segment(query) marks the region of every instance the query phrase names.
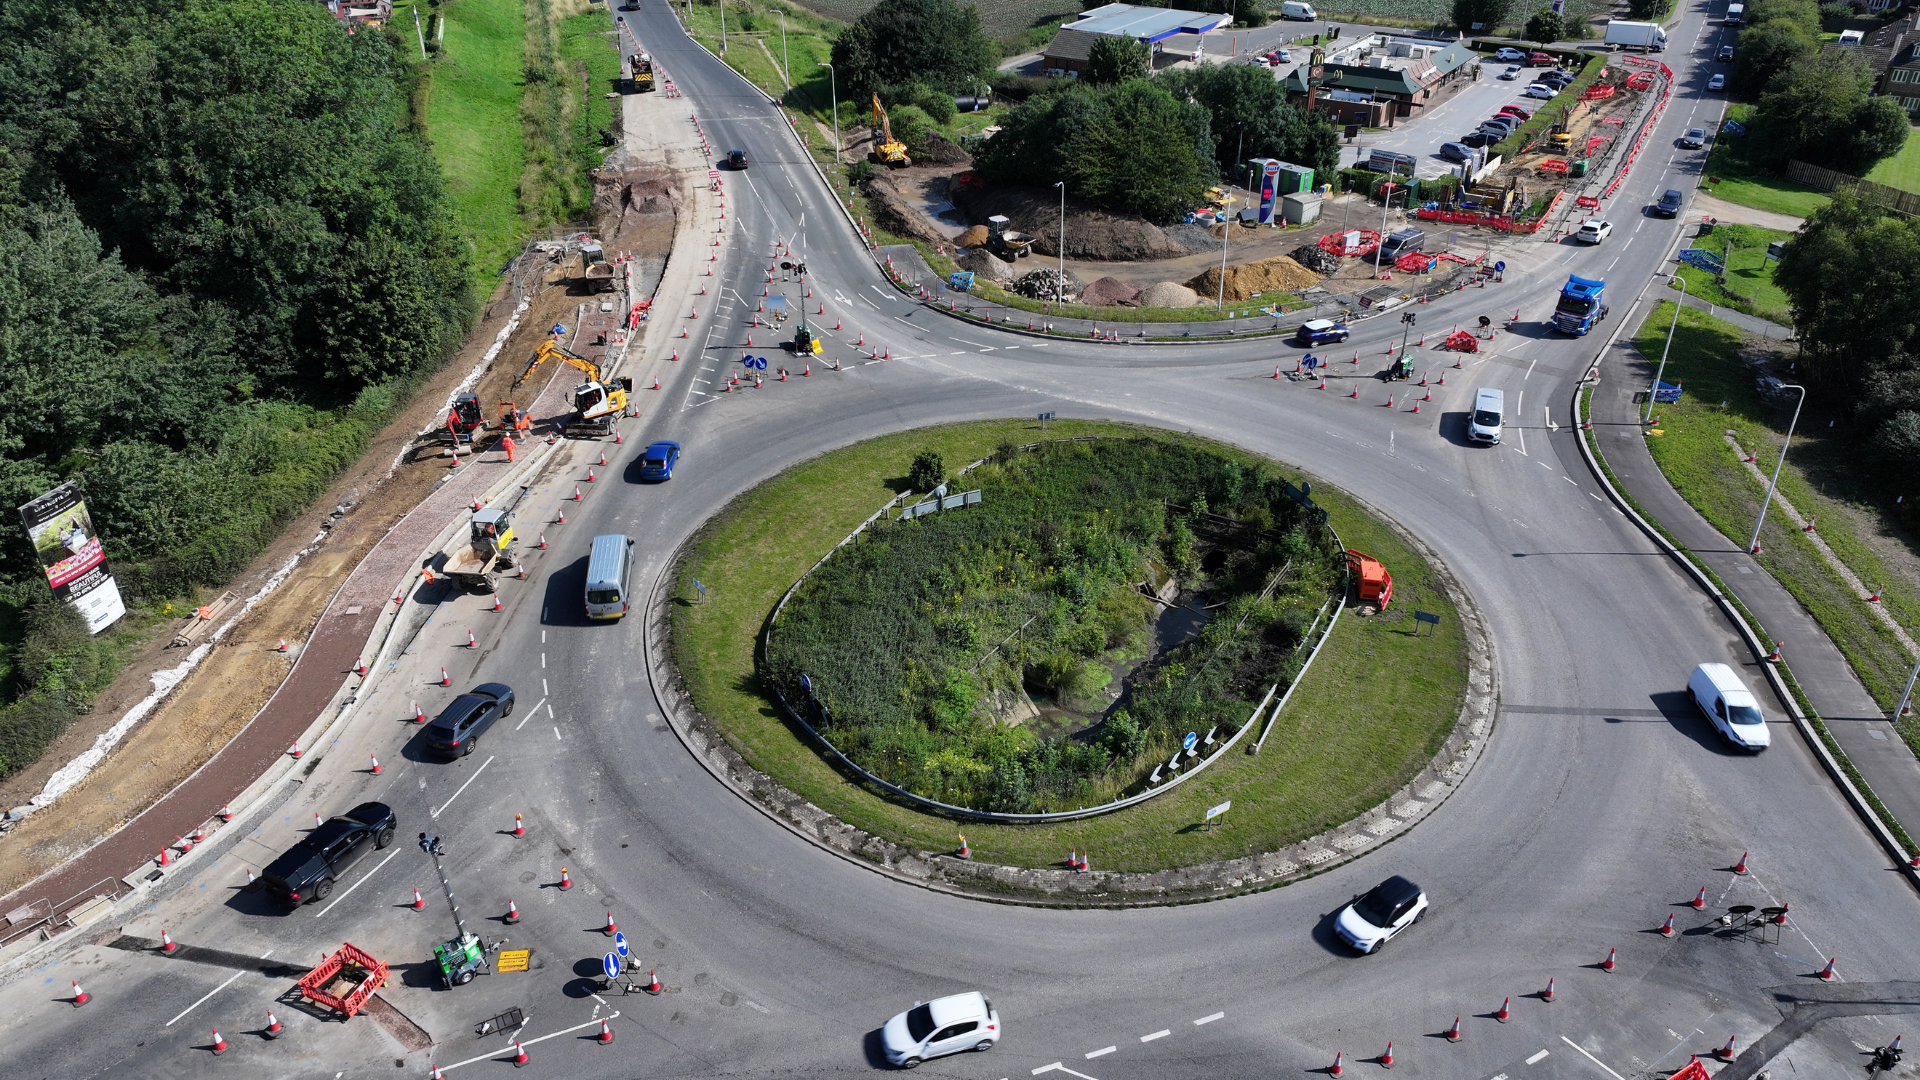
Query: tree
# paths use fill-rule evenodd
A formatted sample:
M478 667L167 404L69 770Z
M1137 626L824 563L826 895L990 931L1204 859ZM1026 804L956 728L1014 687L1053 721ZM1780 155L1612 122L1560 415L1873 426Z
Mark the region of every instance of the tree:
M1872 409L1889 414L1903 408L1920 410L1920 379L1914 378L1912 358L1920 351L1920 221L1888 214L1843 190L1811 217L1785 248L1773 278L1787 294L1802 347L1807 378L1818 386L1865 395Z
M1761 97L1749 127L1748 156L1777 169L1793 158L1830 161L1843 170L1855 166L1854 154L1878 144L1874 139L1857 148L1850 137L1858 122L1874 118L1867 101L1875 77L1866 61L1854 52L1824 51L1808 56L1775 78Z
M1513 0L1453 0L1451 11L1451 20L1454 26L1463 31L1474 32L1492 32L1505 22L1508 16Z
M1091 47L1087 67L1082 76L1083 80L1095 85L1110 85L1149 75L1151 54L1147 45L1132 37L1116 36L1104 36Z
M930 118L921 108L911 105L901 105L889 111L889 118L894 136L906 146L910 156L919 157L927 153L930 137L936 130Z
M1791 22L1808 35L1817 39L1822 29L1819 9L1815 0L1755 0L1747 6L1746 18L1749 26L1755 26L1777 21Z
M908 473L907 484L910 489L917 492L928 492L945 482L946 477L943 459L939 452L931 449L923 449L916 453Z
M1852 161L1847 171L1864 176L1880 162L1900 152L1912 131L1905 108L1894 97L1876 96L1865 100L1855 112L1847 141L1847 157Z
M1531 16L1526 24L1523 36L1528 40L1546 44L1561 40L1566 36L1566 29L1562 17L1550 7L1540 9Z
M1629 15L1633 20L1647 21L1656 20L1665 13L1669 6L1669 0L1629 0Z
M1818 51L1818 40L1791 20L1777 19L1772 21L1747 27L1739 36L1732 82L1736 90L1757 96L1768 88L1777 75Z
M831 57L848 100L865 100L874 92L893 97L893 89L920 82L950 93L973 88L990 76L999 51L984 35L976 7L960 7L951 0L881 0L836 38Z
M1158 81L1177 99L1194 102L1207 111L1212 142L1208 151L1224 176L1238 176L1249 158L1270 157L1315 169L1316 175L1330 177L1337 167L1340 135L1324 118L1310 115L1288 101L1284 86L1256 65L1208 65L1181 69L1161 76Z

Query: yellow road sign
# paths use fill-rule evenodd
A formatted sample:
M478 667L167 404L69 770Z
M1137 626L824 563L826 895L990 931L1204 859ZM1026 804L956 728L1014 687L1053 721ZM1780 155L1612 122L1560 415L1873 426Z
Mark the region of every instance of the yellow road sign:
M528 970L530 950L506 950L499 953L497 970L502 973Z

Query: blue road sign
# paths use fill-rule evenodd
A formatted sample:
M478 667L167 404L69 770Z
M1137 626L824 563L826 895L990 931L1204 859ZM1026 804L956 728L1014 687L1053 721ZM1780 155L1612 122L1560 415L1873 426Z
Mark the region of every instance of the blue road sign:
M629 946L623 932L616 932L614 940L615 952L623 959L629 956Z
M1197 733L1193 732L1188 732L1183 739L1183 749L1191 750L1197 742Z
M1496 261L1493 268L1498 273L1503 273L1505 269L1505 265L1504 261Z
M620 958L616 953L610 952L603 957L603 969L608 980L616 979L620 973Z

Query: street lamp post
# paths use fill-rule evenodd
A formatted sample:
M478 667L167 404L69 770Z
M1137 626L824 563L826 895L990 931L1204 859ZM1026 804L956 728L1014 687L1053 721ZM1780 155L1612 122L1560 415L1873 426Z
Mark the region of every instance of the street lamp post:
M1397 193L1395 189L1411 190L1398 185L1390 178L1383 193L1382 226L1380 232L1380 239L1376 248L1376 264L1374 278L1378 278L1381 271L1381 260L1384 255L1387 227L1387 219L1393 195ZM1396 172L1389 176L1397 176Z
M1800 394L1777 462L1767 489L1753 533L1748 545L1748 551L1753 554L1759 554L1758 537L1773 495L1777 487L1777 483L1805 397L1805 387L1796 385L1786 385L1785 389L1797 390Z
M832 97L835 140L835 162L839 162L841 154L840 132L838 124L837 109L837 74L832 63L828 62L817 62L817 66L825 66L829 68L830 74L830 85Z
M1900 699L1890 719L1896 722L1906 713L1909 707L1916 679L1920 679L1920 658L1916 658L1916 663L1910 674Z
M1058 181L1054 186L1060 190L1060 202L1059 231L1057 237L1057 244L1059 260L1059 275L1058 286L1055 297L1056 301L1063 302L1065 285L1064 256L1064 202L1065 196L1064 181Z
M1686 280L1677 274L1670 275L1670 279L1679 283L1682 295L1681 300L1675 301L1676 307L1665 346L1649 394L1646 412L1642 419L1642 423L1651 423L1655 404L1655 397L1662 381L1664 369L1676 329L1679 311L1686 294Z
M787 38L787 30L785 14L783 10L781 17L782 35L782 68L783 78L791 87L791 76Z
M1224 285L1227 263L1228 247L1233 219L1233 209L1234 197L1228 196L1225 208L1227 212L1223 229L1223 244L1217 308L1222 314L1224 310Z

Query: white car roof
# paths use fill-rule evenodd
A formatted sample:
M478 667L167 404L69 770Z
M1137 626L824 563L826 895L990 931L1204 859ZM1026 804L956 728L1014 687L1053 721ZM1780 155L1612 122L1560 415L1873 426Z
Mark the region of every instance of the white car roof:
M937 1028L964 1021L984 1019L987 1015L986 1002L983 993L975 991L941 997L928 1002L932 1018Z
M1605 220L1596 218L1594 219L1589 219L1583 223L1583 228L1591 227L1596 228L1604 226L1608 224Z

